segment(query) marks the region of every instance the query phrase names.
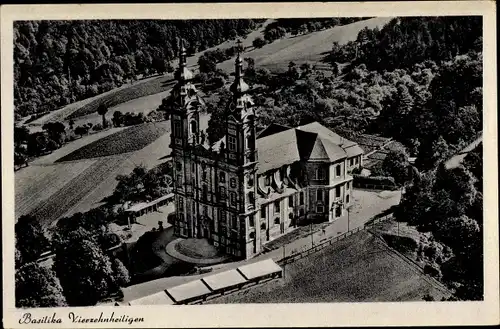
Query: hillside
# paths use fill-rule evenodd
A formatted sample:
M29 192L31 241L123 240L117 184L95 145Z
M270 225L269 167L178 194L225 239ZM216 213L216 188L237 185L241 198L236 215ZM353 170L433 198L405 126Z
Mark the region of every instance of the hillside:
M18 117L55 110L70 103L108 91L138 76L171 71L173 66L168 62L175 58L178 50L178 38L182 37L190 54L209 48L240 35L246 35L256 28L258 20L122 20L107 20L97 21L88 20L84 21L19 21L14 24L14 88L15 112Z

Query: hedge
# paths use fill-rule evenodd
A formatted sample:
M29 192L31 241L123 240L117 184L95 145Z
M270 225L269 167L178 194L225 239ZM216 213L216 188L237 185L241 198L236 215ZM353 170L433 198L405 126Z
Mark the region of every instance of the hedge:
M395 183L394 178L390 177L378 176L372 176L368 177L360 175L354 174L353 173L354 183L355 184L361 184L366 185L364 184L381 185L397 187Z

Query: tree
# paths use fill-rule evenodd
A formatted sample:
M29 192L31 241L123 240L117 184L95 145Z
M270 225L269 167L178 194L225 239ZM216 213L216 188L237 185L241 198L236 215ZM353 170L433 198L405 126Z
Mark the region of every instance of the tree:
M115 127L120 127L122 125L123 121L123 116L122 112L118 111L115 111L113 114L112 122Z
M89 129L88 128L87 126L79 126L77 127L76 127L74 131L76 133L74 134L80 135L81 138L84 134L87 134Z
M15 226L16 249L19 251L24 262L30 262L36 260L41 253L49 247L50 242L38 220L34 217L27 215L20 216Z
M199 71L202 73L210 73L215 71L216 69L216 62L204 55L203 55L201 56L200 56L198 61Z
M266 43L266 41L260 37L258 37L253 40L252 45L256 48L262 48Z
M116 290L116 286L114 274L109 257L105 255L97 243L90 238L80 230L71 232L64 241L61 241L56 248L56 254L53 267L61 283L67 301L70 306L89 306L94 305L100 300Z
M390 151L387 155L383 161L382 166L383 171L387 173L389 176L393 177L396 183L400 186L404 184L409 178L408 171L409 167L408 156L404 151Z
M112 264L113 270L115 274L117 284L121 287L126 287L130 282L130 277L129 272L122 262L117 258L115 258Z
M28 128L24 126L15 126L14 129L14 142L16 146L21 145L19 144L27 143L30 134Z
M107 106L103 103L102 103L98 106L97 113L102 116L102 124L103 128L106 128L107 126L107 122L105 116L108 111L108 110Z
M31 262L17 269L15 275L15 293L16 307L21 308L46 307L61 307L67 305L60 283L55 276L53 271L47 268L40 266L35 262Z
M47 131L49 138L50 139L57 143L58 145L62 144L65 131L66 128L64 124L60 122L49 122L41 126L43 130Z

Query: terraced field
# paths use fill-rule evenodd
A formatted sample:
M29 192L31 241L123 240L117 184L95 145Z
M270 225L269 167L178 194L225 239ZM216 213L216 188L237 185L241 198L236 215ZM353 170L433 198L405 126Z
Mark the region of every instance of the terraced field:
M107 156L140 150L163 135L168 131L170 124L169 120L162 122L157 122L140 124L123 130L95 141L82 147L59 159L55 162L73 161Z
M49 226L62 216L85 196L97 186L107 177L114 174L117 169L127 155L126 153L121 155L105 158L95 161L92 165L87 167L85 170L69 181L61 188L54 193L47 199L39 204L30 214L39 219L40 223L45 226Z
M89 160L80 162L43 166L30 166L15 173L15 213L16 217L28 214L34 210L40 203L44 202L50 198L67 184L94 164L95 160Z

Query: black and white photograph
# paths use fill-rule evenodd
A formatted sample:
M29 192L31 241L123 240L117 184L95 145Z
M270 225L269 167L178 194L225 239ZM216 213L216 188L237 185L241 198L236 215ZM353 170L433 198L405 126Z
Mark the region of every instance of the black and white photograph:
M263 18L123 19L17 19L12 22L12 86L10 111L13 132L10 162L12 179L10 233L12 265L13 307L23 315L16 324L27 326L45 323L30 311L79 307L109 307L114 311L92 318L97 325L112 322L133 323L135 319L124 314L133 306L162 306L174 313L177 305L270 304L347 303L413 302L455 305L460 302L485 301L485 236L490 236L485 227L488 220L498 225L497 204L489 220L485 215L487 169L483 161L487 149L482 146L486 111L495 111L485 105L484 24L483 15L365 15L353 16L325 15ZM71 325L85 320L72 312L58 315Z

